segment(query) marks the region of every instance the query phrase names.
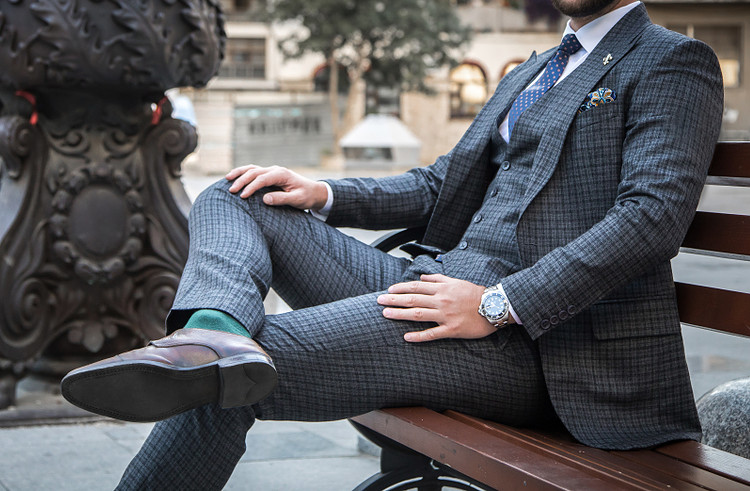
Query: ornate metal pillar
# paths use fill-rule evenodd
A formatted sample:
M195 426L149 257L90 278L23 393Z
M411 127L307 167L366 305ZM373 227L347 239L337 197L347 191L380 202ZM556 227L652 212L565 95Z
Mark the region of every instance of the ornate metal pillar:
M217 0L4 0L0 6L0 409L14 403L16 382L43 359L48 367L66 361L78 364L130 348L163 334L163 321L173 298L188 251L187 214L190 204L179 179L182 160L196 147L197 135L191 124L171 118L171 108L163 92L171 87L204 86L219 68L224 46L223 18Z

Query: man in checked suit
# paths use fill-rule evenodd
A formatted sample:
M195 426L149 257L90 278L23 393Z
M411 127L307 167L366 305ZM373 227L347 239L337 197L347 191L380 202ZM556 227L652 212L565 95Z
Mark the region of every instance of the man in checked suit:
M619 449L650 446L677 439L700 439L700 430L686 367L670 266L696 208L721 121L723 91L717 58L706 45L651 24L644 6L632 0L552 0L571 19L560 47L532 57L507 75L456 146L430 166L389 178L311 181L282 168L241 167L198 197L192 209L190 257L167 325L171 335L149 346L72 372L63 382L63 392L71 401L93 411L129 420L160 420L123 477L121 488L213 489L222 487L245 450L245 434L256 418L314 421L346 418L382 407L423 405L439 410L448 408L515 425L561 423L578 441L597 447ZM427 227L413 260L389 256L344 235L331 226L374 228ZM296 310L278 315L265 315L261 302L271 285Z

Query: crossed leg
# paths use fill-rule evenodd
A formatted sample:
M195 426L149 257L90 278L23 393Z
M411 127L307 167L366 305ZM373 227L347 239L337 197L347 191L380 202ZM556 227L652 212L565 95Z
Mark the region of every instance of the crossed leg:
M245 450L245 435L256 418L310 421L342 419L383 407L423 405L437 409L456 409L473 415L518 424L530 423L548 408L536 349L521 329L508 329L479 340L443 340L422 344L405 343L403 333L423 326L386 319L376 301L377 292L398 281L418 278L419 274L441 272L441 265L425 257L412 262L379 252L296 210L265 207L258 198L242 201L226 192L226 185L220 183L198 198L191 214L191 256L182 281L171 320L173 329L185 313L197 308L213 308L227 312L243 323L274 360L280 383L270 397L252 406L226 410L210 404L158 423L123 476L119 489L222 489ZM271 284L296 311L275 315L264 315L261 302Z

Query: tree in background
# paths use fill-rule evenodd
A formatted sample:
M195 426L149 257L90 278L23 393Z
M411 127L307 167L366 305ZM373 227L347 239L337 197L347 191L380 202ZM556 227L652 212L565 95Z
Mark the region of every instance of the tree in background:
M339 153L338 142L342 136L342 129L350 128L354 122L352 108L360 80L379 87L398 87L402 90L414 90L430 92L424 81L430 70L458 63L457 56L462 45L469 40L470 28L462 26L449 0L400 0L396 2L384 0L267 0L266 9L268 20L281 22L286 21L297 21L304 29L293 29L291 34L280 40L279 47L286 57L295 58L307 53L319 53L325 56L329 70L328 88L334 137L334 147ZM339 122L338 94L339 88L339 67L343 67L350 81L343 127Z

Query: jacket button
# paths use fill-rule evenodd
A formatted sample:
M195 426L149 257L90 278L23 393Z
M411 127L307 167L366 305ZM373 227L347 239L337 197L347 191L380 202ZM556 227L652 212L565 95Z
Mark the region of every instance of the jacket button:
M479 223L483 218L481 214L476 214L478 215L474 216L473 221L475 223Z
M463 250L467 248L468 246L468 242L466 241L461 241L458 247L459 249Z
M498 192L498 190L499 189L495 188L491 191L490 196L493 197L497 196Z
M550 324L555 325L559 324L559 319L557 315L552 315L550 318Z
M567 311L570 315L574 315L575 313L575 307L571 305L569 307L568 305Z
M565 310L561 310L558 314L560 320L563 321L567 320L569 317L569 315L567 311Z
M501 165L502 169L506 171L510 169L511 165L509 161L503 161Z
M540 327L544 330L548 330L550 327L550 321L546 319L545 319L541 321Z

